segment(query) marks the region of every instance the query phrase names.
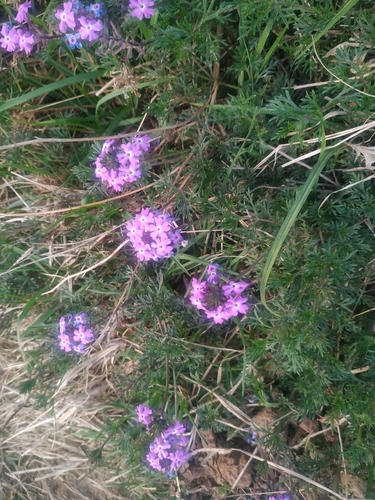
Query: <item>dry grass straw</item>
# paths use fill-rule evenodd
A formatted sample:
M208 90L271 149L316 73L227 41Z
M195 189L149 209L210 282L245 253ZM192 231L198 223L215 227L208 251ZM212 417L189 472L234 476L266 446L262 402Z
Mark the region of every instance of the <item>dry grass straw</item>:
M126 349L126 344L120 339L112 340L99 351L92 354L71 368L57 384L54 396L53 408L38 408L33 393L27 395L21 394L18 388L20 383L30 378L27 369L27 363L23 358L11 330L8 339L4 332L0 336L0 441L0 500L8 500L12 498L35 500L63 500L80 499L113 500L124 497L118 496L108 484L114 480L115 473L105 472L103 468L96 468L88 455L84 450L96 448L99 444L89 437L83 438L80 434L79 428L94 434L102 428L101 417L106 401L114 392L110 375L116 364L116 354ZM32 340L24 339L21 351L25 352L36 347Z

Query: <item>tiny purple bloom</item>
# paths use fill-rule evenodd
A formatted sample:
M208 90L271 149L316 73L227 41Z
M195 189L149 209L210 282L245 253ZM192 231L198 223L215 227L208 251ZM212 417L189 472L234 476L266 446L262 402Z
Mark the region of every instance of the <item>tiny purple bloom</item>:
M73 336L74 341L79 342L85 345L92 341L93 336L92 332L90 329L86 329L84 325L80 324L82 325L79 325L78 329L74 330L74 338Z
M61 333L58 337L60 339L60 343L59 344L61 349L67 352L70 352L71 350L71 345L70 341L69 336Z
M79 49L82 47L82 43L79 41L81 37L79 33L68 33L70 34L66 34L65 37L71 49Z
M147 152L150 148L151 147L150 142L151 139L149 135L145 134L146 135L137 136L133 137L132 142L132 143L136 145L140 148L145 152Z
M222 324L225 320L229 319L231 316L222 306L218 306L216 309L212 310L205 310L208 319L212 318L215 324Z
M5 49L9 52L14 52L16 49L16 44L17 46L19 40L19 36L16 29L14 28L10 28L6 25L4 24L1 29L1 33L4 37L0 38L1 46L1 47Z
M249 308L247 304L248 299L239 295L236 296L236 297L228 299L226 303L226 309L229 313L230 311L231 316L235 316L238 314L245 314Z
M173 425L169 427L163 432L163 436L166 438L171 435L175 435L182 434L186 431L185 427L178 421L176 421Z
M63 9L57 10L55 17L60 21L59 25L59 29L62 33L66 33L68 27L73 30L75 29L76 23L73 10L72 12L73 2L63 2Z
M106 178L106 182L117 192L121 191L123 187L124 183L124 181L120 175L113 169L111 169Z
M167 458L169 454L167 450L171 449L171 445L161 437L157 437L154 442L154 450L158 455L159 459Z
M140 20L144 18L149 19L153 14L154 16L154 1L152 0L130 0L129 7L129 8L134 10L130 11L131 16L136 17Z
M86 346L82 343L80 344L79 344L75 346L74 347L74 351L80 354L85 354L86 352Z
M15 21L16 21L19 23L27 22L28 20L27 12L31 7L31 1L27 1L19 6L17 14L15 17Z
M176 450L175 453L169 454L168 457L171 461L171 468L173 469L177 469L183 465L190 457L190 453L185 452L182 450Z
M237 282L231 281L226 285L222 286L222 289L226 297L230 297L232 293L239 294L241 294L249 285L249 283L243 282Z
M91 41L97 40L99 37L99 33L103 28L102 24L100 20L94 21L96 20L91 20L83 16L81 16L78 20L81 25L81 27L79 30L82 40L86 40Z
M139 423L145 423L147 427L151 424L152 420L150 417L152 414L152 409L147 406L144 406L140 404L137 408L137 419Z
M30 54L34 44L35 44L34 35L28 32L23 32L22 30L18 30L19 37L19 41L18 41L20 49L24 51L27 55Z

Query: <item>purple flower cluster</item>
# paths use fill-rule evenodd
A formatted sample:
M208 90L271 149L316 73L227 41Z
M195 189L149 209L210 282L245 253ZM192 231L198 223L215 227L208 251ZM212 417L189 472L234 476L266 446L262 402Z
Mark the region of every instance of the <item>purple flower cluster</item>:
M103 183L112 188L117 192L121 191L126 184L135 182L142 177L142 161L144 153L148 151L150 147L150 136L146 135L136 136L129 142L119 144L114 140L106 140L103 145L101 152L95 161L95 174Z
M59 9L55 12L55 16L59 21L59 30L65 37L71 49L83 47L81 41L85 41L92 42L98 39L104 27L100 19L105 13L104 5L101 3L96 3L85 6L78 0L73 1L64 2Z
M136 17L140 20L144 18L148 19L154 15L154 0L130 0L129 6L131 10L130 15Z
M198 309L204 311L208 319L213 319L214 323L222 324L224 321L241 314L245 314L249 308L247 297L243 297L241 294L250 284L243 282L230 281L225 285L220 283L221 275L218 270L218 265L211 264L207 267L206 274L206 278L201 280L193 278L191 283L190 302Z
M58 335L60 349L66 352L74 351L83 355L86 351L87 345L92 341L94 336L91 329L86 327L87 319L87 314L85 313L74 315L69 314L69 315L61 317L59 321L59 337Z
M186 431L185 427L178 421L166 429L150 444L149 451L146 458L151 467L162 472L166 473L167 477L172 477L175 473L177 469L187 462L191 454L185 451L189 441L188 436L184 435ZM152 423L152 410L147 406L139 405L137 408L137 421L140 423L145 423L147 427Z
M166 213L161 213L156 210L152 210L149 208L145 208L135 215L134 219L126 223L126 235L129 239L136 253L137 258L141 261L158 261L163 258L168 258L172 256L179 243L183 243L183 239L179 230L173 227L174 218Z
M23 51L27 55L31 53L33 47L36 42L35 37L26 27L22 26L22 24L28 22L28 11L31 7L31 1L27 1L19 6L18 11L14 19L16 22L21 24L21 26L15 27L11 24L3 24L1 30L0 44L2 48L9 52Z

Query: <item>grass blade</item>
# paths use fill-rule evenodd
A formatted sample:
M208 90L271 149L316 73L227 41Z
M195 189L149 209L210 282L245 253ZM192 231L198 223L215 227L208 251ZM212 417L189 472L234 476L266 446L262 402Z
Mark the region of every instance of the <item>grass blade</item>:
M33 99L67 86L82 82L86 80L94 79L102 76L105 74L105 70L100 70L87 73L81 73L77 75L58 81L52 83L41 87L35 90L17 97L10 99L0 106L0 113L11 108Z
M340 19L342 17L353 7L357 4L359 0L349 0L340 10L329 22L321 32L317 36L313 38L312 42L305 47L303 51L298 55L301 56L310 50L317 41L321 38L326 35L326 34Z
M260 287L260 295L263 305L271 312L275 315L267 305L265 296L267 283L273 266L282 246L302 207L311 191L318 180L319 176L327 162L332 155L333 151L325 152L325 136L323 131L321 151L318 161L310 173L305 183L297 195L295 200L282 225L269 252L261 280Z

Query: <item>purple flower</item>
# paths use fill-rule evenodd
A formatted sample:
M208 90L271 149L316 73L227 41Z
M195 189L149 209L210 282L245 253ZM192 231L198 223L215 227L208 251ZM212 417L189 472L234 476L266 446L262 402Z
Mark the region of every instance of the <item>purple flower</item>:
M112 148L115 142L115 140L113 139L107 139L103 144L101 154L105 154L109 152Z
M106 178L106 182L117 192L121 191L123 186L125 182L121 176L113 169L111 169Z
M136 214L135 219L137 221L140 228L145 231L148 231L151 224L152 225L153 223L155 218L154 214L150 211L150 208L143 208L140 213Z
M65 318L63 317L61 317L59 321L60 329L60 333L63 334L65 333L66 327Z
M82 40L86 40L91 41L97 40L99 37L99 33L103 28L102 24L100 20L95 21L87 18L82 15L78 20L81 25L81 27L79 30Z
M74 14L72 10L73 5L72 2L63 2L63 9L59 10L55 13L55 17L60 21L59 26L59 30L65 34L68 28L74 30L76 25Z
M60 343L59 344L61 349L67 352L70 352L71 350L71 345L69 336L65 334L61 333L58 337L60 339Z
M26 31L18 30L19 39L18 41L20 49L24 51L27 55L30 54L34 44L35 44L34 35Z
M79 344L75 346L74 347L74 351L80 354L85 354L86 352L86 346L83 344Z
M219 265L217 264L209 264L206 270L206 274L208 274L207 282L210 283L217 283L220 277L220 272L218 271Z
M79 33L69 33L71 34L66 34L65 37L71 49L79 49L82 47L82 43L79 41L81 37Z
M81 343L85 345L91 342L93 337L93 335L91 329L86 329L84 325L80 324L82 325L79 325L78 329L74 330L74 338L73 336L74 341Z
M179 449L174 452L176 453L171 453L167 456L171 461L171 469L177 469L183 465L190 457L190 453L184 452L183 450Z
M131 16L136 17L140 20L144 18L149 19L153 14L154 16L154 1L152 0L130 0L129 7L129 8L134 10L130 11Z
M156 211L152 211L148 208L144 208L140 213L136 214L133 221L130 221L125 224L126 230L126 235L131 242L138 258L142 261L147 261L151 260L158 261L162 258L170 258L177 245L181 240L180 234L175 238L176 229L173 228L172 223L175 220L167 214L161 214Z
M217 308L213 310L209 310L205 309L206 316L210 319L211 318L213 319L214 323L218 324L222 324L225 320L229 319L231 316L229 312L225 310L223 306L218 306Z
M140 423L145 423L147 427L151 424L152 420L150 417L152 414L152 410L148 406L144 406L140 404L137 408L137 421Z
M59 323L59 329L60 333L58 337L59 341L59 346L63 351L68 352L74 351L80 354L84 354L86 351L86 345L92 342L94 336L92 330L84 325L87 321L87 313L81 313L75 315L69 314L60 318Z
M226 297L230 297L232 293L239 294L241 294L249 285L249 283L243 282L237 282L231 281L226 285L222 286L223 292Z
M235 316L239 314L245 314L249 308L247 304L248 299L239 295L234 298L230 298L226 303L226 309L229 313L230 311L231 316Z
M153 451L158 454L159 459L167 458L169 453L168 451L171 447L171 445L161 437L157 437L154 442L154 444Z
M85 325L87 321L87 313L81 313L74 316L74 325L78 325L80 324Z
M31 7L31 1L27 1L19 6L17 14L14 19L19 23L27 22L28 20L27 12Z
M133 243L141 239L143 235L143 230L140 225L139 221L135 220L131 221L128 221L125 225L125 226L127 230L127 235L128 237Z
M148 261L154 259L154 255L151 251L151 247L150 245L143 242L144 241L138 241L140 242L135 242L134 245L133 245L136 251L136 255L138 259L142 262L144 261Z
M151 139L149 135L145 134L145 135L138 136L134 136L132 140L132 143L138 146L142 151L147 152L150 148L151 146L150 141Z
M1 33L4 37L0 38L1 46L1 47L5 49L9 52L11 52L15 51L19 40L19 36L16 29L15 28L11 28L4 24L1 29Z
M151 452L146 455L146 458L148 462L149 462L151 467L157 470L163 471L161 470L163 470L160 464L160 462L159 458L157 454L153 452Z
M122 177L125 183L126 182L132 183L142 177L142 173L138 166L132 165L134 166L130 165L125 167L124 166L120 166L119 171L119 173Z
M103 4L101 3L97 3L93 4L89 5L91 6L86 7L87 10L93 13L94 13L95 17L100 17L104 15L105 13L105 9Z
M161 236L166 233L170 230L170 227L169 223L164 221L159 218L155 218L154 224L150 225L150 228L151 238L155 239L159 237L163 237Z
M129 165L127 164L138 166L139 164L139 158L141 154L141 150L139 148L136 144L128 143L120 145L123 152L118 154L117 153L117 157L120 163L120 164L125 165Z
M183 434L186 430L184 426L178 421L176 421L173 425L169 427L163 432L163 436L166 438L171 435L176 435Z

